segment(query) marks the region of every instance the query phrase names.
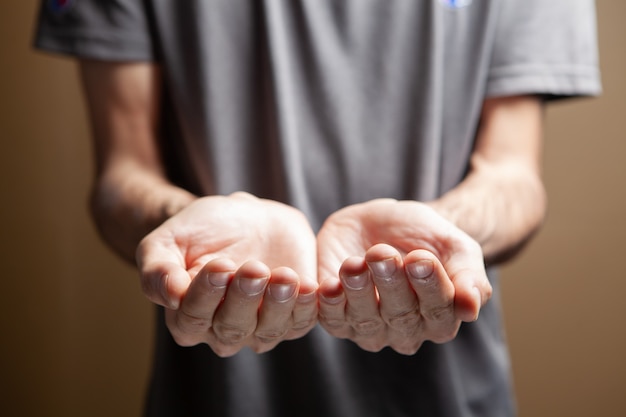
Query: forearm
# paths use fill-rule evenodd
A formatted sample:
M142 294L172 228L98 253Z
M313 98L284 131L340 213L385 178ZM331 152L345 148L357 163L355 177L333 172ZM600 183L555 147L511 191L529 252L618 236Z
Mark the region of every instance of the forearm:
M95 153L96 177L91 194L90 207L93 218L102 237L117 253L130 262L134 262L136 248L140 240L150 231L191 202L195 197L186 191L171 184L164 173L158 138L160 114L160 99L161 81L160 70L156 65L145 62L112 62L83 60L80 65L82 80L91 120Z
M487 263L495 263L507 260L521 248L541 225L546 212L546 197L540 174L542 138L543 107L540 98L529 96L491 98L484 103L475 147L470 163L470 173L458 186L431 203L434 208L481 244Z
M460 185L429 204L442 215L470 235L481 245L487 263L492 264L506 261L516 254L541 226L546 212L546 197L543 185L539 176L518 167L485 168L472 172Z
M119 163L115 168L110 169L98 176L93 186L90 201L90 209L93 219L102 238L116 253L129 262L134 263L136 247L143 237L167 219L175 214L190 203L196 198L193 194L173 185L160 176L139 167L133 162Z

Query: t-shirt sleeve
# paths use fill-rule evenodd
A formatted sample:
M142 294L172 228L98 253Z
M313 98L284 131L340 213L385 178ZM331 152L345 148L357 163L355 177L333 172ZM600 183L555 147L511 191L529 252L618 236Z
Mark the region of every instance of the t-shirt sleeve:
M145 9L145 2L140 0L42 0L38 17L34 42L35 47L50 52L84 58L118 61L150 61L154 59L154 51L148 16Z
M488 76L486 96L490 97L527 94L539 94L551 98L600 94L601 88L598 61L595 5L593 0L503 0L495 36L495 43Z

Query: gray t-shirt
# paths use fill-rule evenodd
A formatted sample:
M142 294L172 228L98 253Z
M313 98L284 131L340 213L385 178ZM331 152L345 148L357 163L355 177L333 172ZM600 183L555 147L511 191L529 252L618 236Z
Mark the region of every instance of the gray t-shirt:
M240 190L289 203L304 211L316 229L331 212L346 205L380 197L426 201L456 186L466 173L483 102L488 97L529 94L557 97L598 94L599 88L593 0L114 0L48 0L42 7L35 44L40 48L79 57L119 61L145 60L159 62L165 75L161 141L172 180L198 194L225 194ZM146 414L152 416L481 416L509 416L515 414L507 352L501 326L497 277L491 272L494 295L475 323L463 324L456 340L442 345L426 343L415 356L403 356L386 349L378 353L366 353L348 341L334 339L318 327L303 339L283 343L269 353L258 355L246 350L227 360L216 357L207 346L177 347L167 332L159 309L155 360Z

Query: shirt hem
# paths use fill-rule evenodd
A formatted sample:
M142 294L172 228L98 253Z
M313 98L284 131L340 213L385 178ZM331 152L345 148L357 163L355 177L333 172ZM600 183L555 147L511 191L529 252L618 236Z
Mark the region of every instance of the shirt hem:
M79 58L107 60L110 61L154 61L154 54L150 43L140 39L133 39L132 37L122 35L116 36L104 35L97 33L56 32L52 33L49 32L45 34L38 34L34 43L35 48L47 52Z
M496 68L491 71L487 82L486 97L493 97L528 94L535 94L548 96L552 98L561 98L583 96L596 96L602 93L602 88L598 69L594 66L554 66L548 67L536 65L524 65L526 66L506 67Z

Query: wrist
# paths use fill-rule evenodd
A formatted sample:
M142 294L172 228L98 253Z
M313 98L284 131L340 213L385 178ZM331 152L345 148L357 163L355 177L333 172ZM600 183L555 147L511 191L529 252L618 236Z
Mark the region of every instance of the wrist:
M491 264L505 262L518 253L539 228L543 222L546 209L546 196L541 179L531 171L499 170L498 175L481 173L470 174L462 184L439 198L426 203L445 218L464 231L480 244L487 262Z
M196 199L194 195L183 189L175 186L161 178L148 173L125 176L120 173L114 172L100 176L94 184L90 199L90 209L92 217L103 240L119 255L127 261L134 263L135 249L142 238L166 220L177 213Z

